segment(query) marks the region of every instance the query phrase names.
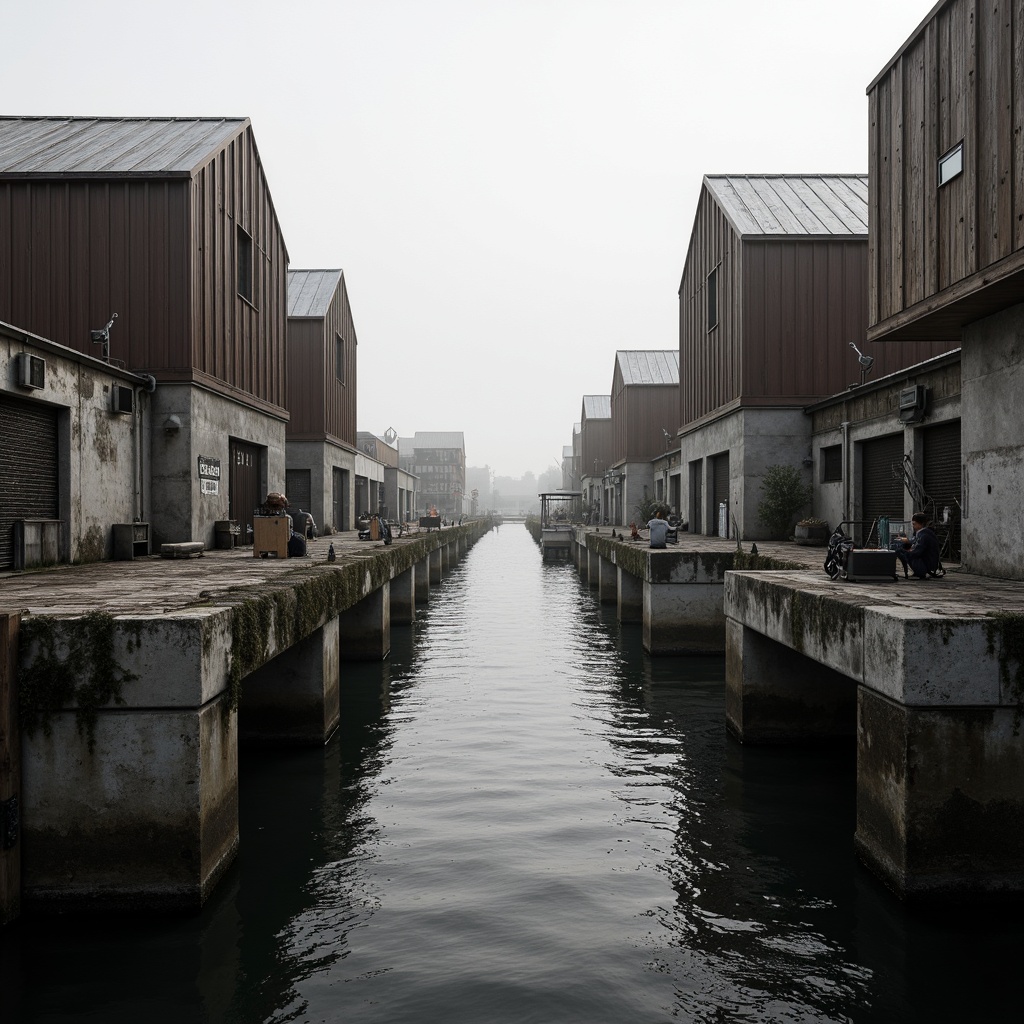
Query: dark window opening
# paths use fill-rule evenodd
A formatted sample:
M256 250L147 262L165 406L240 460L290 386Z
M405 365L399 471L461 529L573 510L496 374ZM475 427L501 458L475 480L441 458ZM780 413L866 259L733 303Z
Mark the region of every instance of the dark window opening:
M251 236L239 227L237 231L237 293L248 302L253 304L253 250Z
M831 482L842 481L842 445L834 445L834 446L820 448L821 482Z
M707 276L707 329L709 332L717 326L718 322L717 293L717 267Z

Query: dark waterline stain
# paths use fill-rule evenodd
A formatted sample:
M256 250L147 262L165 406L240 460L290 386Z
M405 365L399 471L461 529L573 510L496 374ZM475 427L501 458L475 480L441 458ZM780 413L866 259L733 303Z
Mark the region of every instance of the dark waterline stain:
M722 659L651 659L643 653L639 627L620 626L567 566L544 565L525 529L508 525L486 536L432 596L413 627L395 628L388 662L343 668L343 719L338 735L323 750L245 753L240 764L242 853L201 915L178 919L36 918L0 932L0 1020L5 1024L238 1022L473 1022L862 1022L1020 1019L1019 975L1024 928L1013 910L916 911L898 902L854 857L854 748L812 751L743 747L725 736Z

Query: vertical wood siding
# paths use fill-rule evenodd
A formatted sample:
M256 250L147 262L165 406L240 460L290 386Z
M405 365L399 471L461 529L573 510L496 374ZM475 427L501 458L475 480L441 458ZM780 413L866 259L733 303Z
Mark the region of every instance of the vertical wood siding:
M872 236L869 256L868 321L873 326L986 270L1024 247L1024 0L953 0L940 7L869 89L869 216ZM964 172L940 188L937 176L937 160L962 140Z
M288 323L288 406L291 416L287 429L287 438L294 440L317 440L329 438L355 447L357 437L357 340L345 282L343 276L325 315L321 318L289 318ZM339 334L344 340L344 383L338 380L335 339Z
M741 269L737 259L738 241L727 220L705 187L701 193L680 287L680 423L685 425L739 397L742 336L736 301L742 286ZM718 325L710 333L707 329L707 276L717 267L717 291Z
M131 370L150 372L162 380L199 381L213 389L262 406L283 409L285 398L285 333L287 254L249 128L245 129L192 178L119 177L107 180L45 179L0 181L0 319L83 352L99 356L101 350L90 342L89 331L104 326L113 311L119 314L111 333L110 355ZM236 224L253 237L255 287L252 306L238 295L235 256Z

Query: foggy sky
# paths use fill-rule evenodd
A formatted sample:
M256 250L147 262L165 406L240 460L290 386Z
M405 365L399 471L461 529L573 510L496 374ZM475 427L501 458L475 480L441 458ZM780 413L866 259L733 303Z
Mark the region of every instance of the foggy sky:
M586 394L609 394L615 350L678 348L677 289L704 173L865 173L867 169L867 86L929 12L932 0L776 0L628 0L350 0L280 3L3 0L5 115L249 116L294 269L343 267L358 337L359 430L462 430L469 462L515 478L528 469L539 475L559 461Z

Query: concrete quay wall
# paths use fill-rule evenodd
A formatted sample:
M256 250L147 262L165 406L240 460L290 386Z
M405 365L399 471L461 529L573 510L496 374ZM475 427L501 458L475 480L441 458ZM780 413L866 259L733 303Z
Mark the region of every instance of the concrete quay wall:
M385 658L390 649L391 585L396 582L400 621L410 622L428 595L417 579L437 582L491 526L485 520L363 549L354 546L339 560L296 560L256 586L217 588L215 574L194 602L162 614L123 611L86 615L29 609L23 616L18 676L23 698L22 787L23 888L25 909L60 911L198 910L238 850L238 743L323 744L335 730L344 706L344 661Z
M1020 733L1024 693L1024 612L1020 592L979 579L974 586L968 578L933 583L865 587L829 585L808 573L730 573L725 584L728 650L726 656L726 714L728 727L743 743L830 743L847 736L856 743L857 808L854 844L860 858L900 896L921 899L1024 895L1024 745Z

